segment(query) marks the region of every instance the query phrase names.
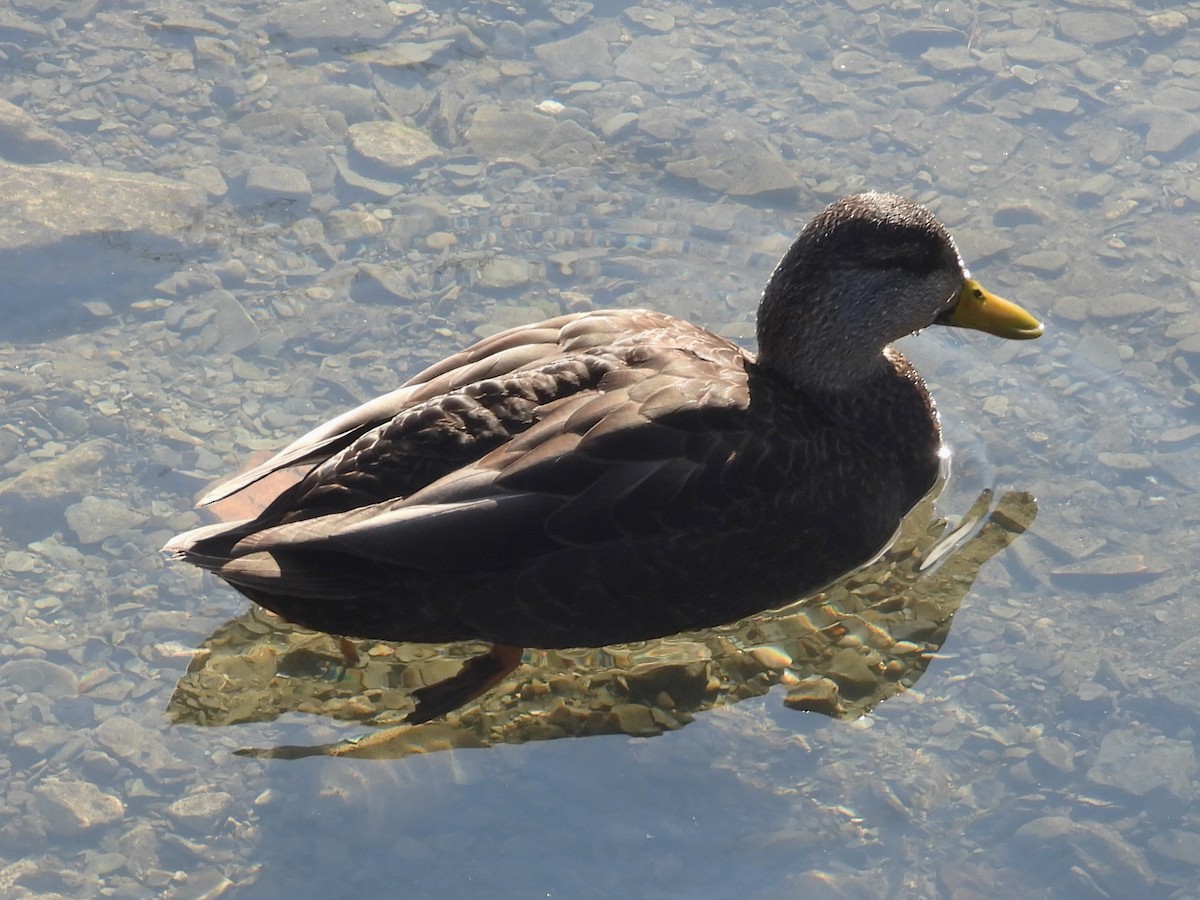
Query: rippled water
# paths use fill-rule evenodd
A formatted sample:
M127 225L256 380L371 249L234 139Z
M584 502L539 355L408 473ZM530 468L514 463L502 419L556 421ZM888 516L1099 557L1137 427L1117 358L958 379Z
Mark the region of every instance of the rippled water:
M532 6L382 2L80 4L14 0L0 18L0 172L6 198L0 294L0 893L9 896L338 896L383 890L408 896L1172 897L1200 893L1200 815L1194 792L1200 626L1193 589L1200 314L1196 314L1200 41L1190 11L1098 1L1059 6L878 3L627 7L562 0ZM212 479L480 335L567 309L651 305L748 341L759 289L796 228L833 197L865 187L895 190L925 202L951 227L977 278L1046 318L1045 338L1018 345L934 329L903 344L933 387L956 457L942 513L961 516L984 487L1038 498L1033 525L966 579L954 625L916 686L847 721L786 708L783 687L726 696L683 728L645 739L615 734L444 751L445 735L387 758L237 756L244 748L329 747L379 730L355 719L351 673L320 661L268 683L293 699L246 724L204 727L168 711L195 648L248 606L234 591L157 555L165 538L200 521L190 498ZM283 638L251 630L241 677L276 659ZM346 715L308 715L300 685ZM385 147L366 122L398 122L425 137L385 129ZM556 663L561 676L599 664L591 658Z

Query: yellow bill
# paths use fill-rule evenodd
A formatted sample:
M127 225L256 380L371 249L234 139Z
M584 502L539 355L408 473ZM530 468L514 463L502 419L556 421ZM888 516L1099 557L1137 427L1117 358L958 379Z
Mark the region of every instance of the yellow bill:
M961 327L982 331L1002 338L1023 340L1036 338L1043 335L1044 325L1027 311L1018 305L995 295L986 290L974 278L966 278L955 305L938 319L939 324Z

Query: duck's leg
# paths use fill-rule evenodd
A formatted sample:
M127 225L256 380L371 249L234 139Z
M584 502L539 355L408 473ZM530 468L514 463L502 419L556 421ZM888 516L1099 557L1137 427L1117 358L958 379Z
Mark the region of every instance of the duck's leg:
M413 691L417 707L403 720L410 724L420 724L459 708L496 685L517 668L523 656L524 648L496 644L488 652L467 660L458 673L440 682Z
M339 638L339 645L345 659L347 667L357 667L360 663L360 658L355 645L349 638L343 636Z

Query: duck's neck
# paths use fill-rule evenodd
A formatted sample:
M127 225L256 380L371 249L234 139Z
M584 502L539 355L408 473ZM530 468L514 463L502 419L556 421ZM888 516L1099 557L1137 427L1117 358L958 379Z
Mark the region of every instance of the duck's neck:
M814 290L810 278L804 277L803 268L787 257L780 263L763 293L757 316L758 362L802 391L852 392L886 374L891 366L884 351L890 326L881 322L870 302L887 290L867 274L849 280L826 275L826 290Z
M790 384L798 391L837 395L855 394L888 375L892 372L891 348L881 348L859 340L860 336L852 333L831 334L828 329L817 329L815 333L783 335L773 329L760 313L757 362Z

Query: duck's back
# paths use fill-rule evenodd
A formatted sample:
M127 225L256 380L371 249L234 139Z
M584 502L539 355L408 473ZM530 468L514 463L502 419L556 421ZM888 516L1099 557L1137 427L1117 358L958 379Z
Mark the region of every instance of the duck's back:
M937 476L938 427L924 387L902 360L864 394L835 398L804 396L759 367L734 344L670 316L640 311L616 311L563 317L491 337L421 373L400 389L315 430L256 471L234 482L234 490L275 468L306 461L319 464L254 521L212 527L178 537L169 549L220 574L253 599L298 623L330 632L389 639L440 640L475 638L526 646L594 645L652 637L727 622L798 597L874 555Z

